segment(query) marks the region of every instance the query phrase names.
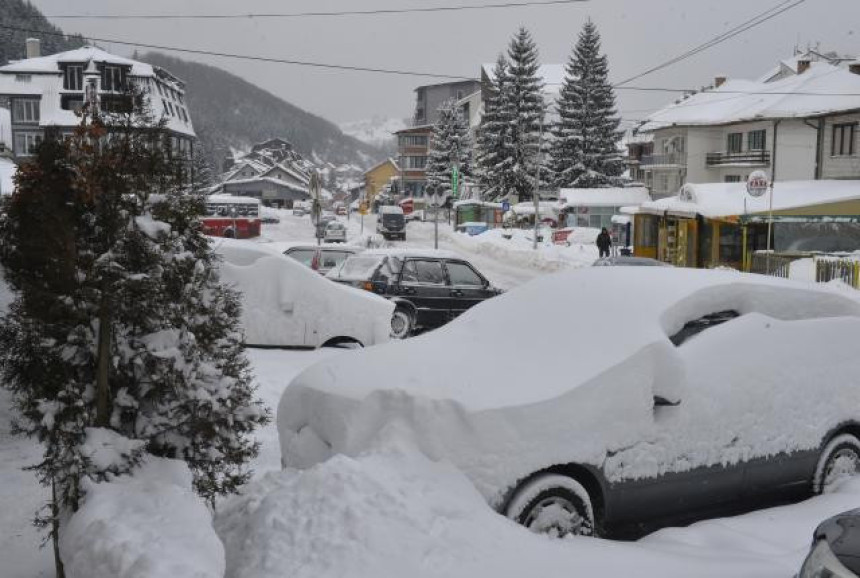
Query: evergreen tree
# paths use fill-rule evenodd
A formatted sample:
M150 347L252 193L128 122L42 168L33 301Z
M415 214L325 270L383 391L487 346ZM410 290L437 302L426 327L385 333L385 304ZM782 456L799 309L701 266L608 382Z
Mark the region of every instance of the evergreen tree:
M504 54L499 54L492 76L489 80L489 86L484 87L486 95L483 115L477 133L476 152L478 184L488 198L497 198L505 194L500 177L503 173L504 162L512 157L509 148L509 120L506 115L508 111L506 100L508 93L508 64Z
M608 61L606 56L600 54L600 37L595 25L589 20L583 27L572 55L566 67L566 74L558 102L559 120L554 130L554 139L551 150L551 167L557 187L590 188L616 186L623 171L623 162L617 146L622 133L618 130L620 122L615 106L614 92L608 81Z
M428 190L432 193L439 194L445 199L453 197L455 193L452 189L452 167L458 163L460 179L471 175L470 140L468 132L468 127L454 100L447 100L439 107L439 118L433 129L433 133L427 169Z
M14 393L17 433L37 437L44 446L43 460L33 467L42 483L53 488L51 510L37 518L56 542L61 520L81 505L84 477L97 481L132 472L145 453L185 460L193 472L196 490L210 502L218 495L231 492L247 479L246 464L259 450L248 434L269 418L263 406L255 400L247 361L242 352L238 296L219 282L215 259L198 219L204 208L203 198L193 192L189 159L178 159L170 152L162 123L156 123L143 109L139 94L129 94L129 102L138 102L133 112L97 114L88 110L74 135L67 141L48 133L32 162L22 165L0 232L5 276L17 297L0 324L0 379ZM97 449L107 444L114 450L109 461ZM57 556L58 576L63 570Z
M505 152L509 155L497 166L499 171L500 189L501 194L515 193L520 201L531 199L534 191L538 165L544 163L544 141L541 127L545 113L542 81L538 74L539 66L537 48L528 31L521 27L508 47L508 71L506 83L506 95L503 99L504 118L508 123L508 137ZM541 165L542 178L541 185L545 183L546 169Z

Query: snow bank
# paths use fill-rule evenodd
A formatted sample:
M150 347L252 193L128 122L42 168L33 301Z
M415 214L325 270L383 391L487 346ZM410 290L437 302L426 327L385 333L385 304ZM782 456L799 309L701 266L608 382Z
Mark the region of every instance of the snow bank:
M354 458L338 456L309 470L271 473L248 486L244 495L227 500L216 519L216 527L228 553L228 578L331 578L349 576L448 578L547 576L636 576L641 578L759 577L785 578L798 570L815 526L826 517L855 506L860 492L860 482L800 505L764 511L733 519L704 522L685 529L666 530L638 543L613 542L583 537L556 540L533 534L492 511L463 475L446 463L433 462L407 447L380 447L374 452Z
M192 491L190 471L184 463L173 460L151 458L132 476L122 476L111 482L91 484L86 488L87 494L83 506L72 517L61 534L60 549L67 577L75 578L222 578L225 569L224 549L213 529L210 513L204 504Z

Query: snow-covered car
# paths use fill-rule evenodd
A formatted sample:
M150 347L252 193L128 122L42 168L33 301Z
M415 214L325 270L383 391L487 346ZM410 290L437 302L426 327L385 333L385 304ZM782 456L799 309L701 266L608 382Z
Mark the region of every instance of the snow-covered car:
M594 261L593 266L657 266L670 267L670 264L651 258L628 256L613 256L600 258Z
M362 247L356 247L343 244L327 244L319 245L291 243L272 243L273 248L283 248L283 253L316 271L322 275L327 275L331 270L340 266L346 259L362 251Z
M860 460L860 300L836 289L748 274L655 267L595 267L543 277L483 303L432 333L348 356L327 359L298 375L284 393L277 413L283 464L304 469L337 453L358 456L393 436L415 444L432 459L449 461L467 475L493 508L537 532L631 538L654 528L826 491L839 476L855 474Z
M323 237L324 242L329 243L337 242L342 243L346 243L346 228L343 223L336 221L332 221L327 224L325 228L324 239Z
M247 344L253 346L269 346L314 348L322 346L353 344L368 346L388 341L393 304L383 298L370 293L333 283L297 261L263 244L218 239L214 248L223 258L219 268L222 279L242 293L242 323Z
M815 530L813 534L812 546L797 578L858 578L860 574L860 508L836 515L822 522Z

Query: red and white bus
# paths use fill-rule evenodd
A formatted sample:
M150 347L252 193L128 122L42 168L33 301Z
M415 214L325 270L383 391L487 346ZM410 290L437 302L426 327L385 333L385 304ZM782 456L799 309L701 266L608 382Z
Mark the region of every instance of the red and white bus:
M259 236L261 231L260 208L260 200L255 198L226 195L209 195L206 200L206 215L201 219L203 226L204 234L211 236L245 239Z

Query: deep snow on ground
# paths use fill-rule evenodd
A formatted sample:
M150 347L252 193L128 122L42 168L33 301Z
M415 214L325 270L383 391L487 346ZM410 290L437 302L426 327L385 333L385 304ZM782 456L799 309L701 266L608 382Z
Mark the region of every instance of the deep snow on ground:
M446 463L432 462L400 439L357 458L337 456L310 469L269 473L252 483L241 496L226 501L216 520L216 529L226 545L229 578L415 577L425 578L554 576L723 577L791 577L799 568L816 525L825 518L856 506L860 497L860 480L851 481L834 493L799 504L755 512L743 516L702 522L688 528L664 530L633 544L588 538L552 539L534 534L493 512L465 476Z

